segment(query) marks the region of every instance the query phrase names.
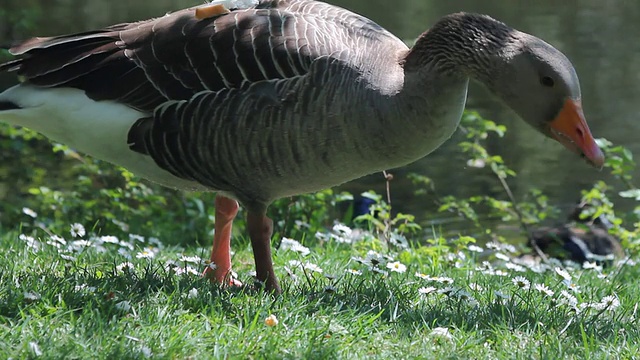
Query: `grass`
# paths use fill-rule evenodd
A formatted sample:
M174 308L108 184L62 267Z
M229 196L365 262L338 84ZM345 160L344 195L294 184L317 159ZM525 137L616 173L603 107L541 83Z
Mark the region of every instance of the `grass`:
M481 254L461 246L460 251L422 247L384 251L377 241L362 240L351 244L308 240L309 255L298 245L275 251L275 264L285 292L278 298L248 287L223 289L199 277L208 249L169 247L154 239L86 236L76 227L76 238L45 235L35 238L10 231L0 237L0 252L5 259L0 263L0 358L122 358L264 358L268 359L387 358L399 359L434 358L556 359L561 358L635 358L640 351L637 310L640 293L638 266L631 260L606 268L579 269L559 264L544 265L520 264L509 246L495 245ZM246 241L234 238L234 267L243 283L251 283L252 257ZM539 291L534 284L545 284L554 294Z

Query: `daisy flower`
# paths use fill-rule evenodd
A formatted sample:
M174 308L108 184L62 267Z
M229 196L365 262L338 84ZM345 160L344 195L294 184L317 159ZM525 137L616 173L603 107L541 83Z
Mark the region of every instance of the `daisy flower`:
M552 290L544 284L542 283L538 283L534 285L534 289L550 297L554 295L554 291Z
M386 267L392 271L393 272L403 273L405 272L407 268L406 265L403 264L398 261L393 262L387 263Z
M517 276L512 279L513 284L517 286L521 289L524 290L528 290L530 287L530 281L527 279L521 276Z
M568 289L573 291L575 293L580 293L580 287L576 284L572 282L567 280L563 280L562 282Z
M453 284L454 280L452 278L448 277L431 277L431 280L441 283L446 284Z
M429 275L417 272L415 274L416 278L417 277L424 280L431 280L430 276Z
M447 339L448 340L452 339L453 337L448 328L442 327L436 327L431 331L430 336Z
M145 238L143 236L135 234L129 234L129 238L131 242L132 241L144 242Z
M198 264L203 264L203 259L200 257L196 255L194 256L189 256L181 255L179 259L180 262L184 262Z
M280 248L284 251L289 250L300 253L301 255L305 256L309 254L310 253L310 249L304 246L296 240L284 237L283 237L280 244Z
M115 236L109 235L105 235L107 236L101 236L99 239L100 242L105 243L119 244L120 243L119 239Z
M504 293L500 291L494 291L494 295L499 299L509 300L511 297L511 296Z
M371 267L375 267L381 264L386 262L384 256L372 250L369 250L364 260L364 264L365 264Z
M188 299L192 299L197 297L198 295L198 289L194 288L193 288L188 292L187 297Z
M424 294L424 295L432 293L436 291L438 289L434 287L429 286L431 287L422 287L418 289L418 291L420 294Z
M119 272L125 272L125 271L129 272L134 270L134 264L133 264L130 262L124 262L116 266L116 271Z
M507 262L511 261L510 260L510 257L502 253L495 253L495 257L500 260Z
M384 270L380 269L379 268L374 266L375 267L371 267L370 270L375 273L382 274L380 275L387 276L388 274L388 272Z
M164 245L158 238L154 237L151 237L147 240L149 244L159 248L163 248L164 246ZM143 239L145 238L140 237Z
M354 269L347 269L346 272L352 275L356 275L357 276L362 275L362 271Z
M336 223L333 227L332 229L335 233L346 236L350 236L353 230L349 227L341 223Z
M304 268L306 269L314 272L323 273L323 269L321 268L317 265L313 263L308 262L304 264Z
M79 223L75 223L71 225L70 229L70 233L74 238L77 237L83 237L87 234L83 225Z
M439 290L438 289L438 293L443 294L449 296L453 295L456 291L456 289L452 287L446 287Z
M565 270L559 267L555 267L554 269L556 273L564 279L568 281L570 281L572 280L572 276Z
M470 283L469 286L470 289L476 291L483 291L484 289L484 288L476 283Z
M142 259L142 258L146 259L150 259L155 257L155 253L152 249L148 248L146 248L142 250L144 251L139 252L136 254L136 258Z
M509 262L505 264L505 266L506 268L517 272L525 272L526 270L523 266Z
M41 295L39 293L31 291L27 292L25 292L23 293L24 299L28 302L34 302L41 299Z
M561 301L561 303L563 303L573 307L577 307L578 302L576 297L565 290L562 290L560 294L562 296Z
M75 285L74 287L74 291L79 292L91 293L95 293L96 289L96 287L89 286L86 284L82 284L80 285Z
M600 301L600 305L605 309L613 311L614 310L620 306L620 302L618 298L614 295L610 295L605 297Z

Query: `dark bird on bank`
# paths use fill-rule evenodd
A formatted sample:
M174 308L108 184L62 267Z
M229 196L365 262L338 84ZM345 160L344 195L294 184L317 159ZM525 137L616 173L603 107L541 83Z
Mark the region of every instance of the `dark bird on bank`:
M17 58L0 66L0 71L15 71L24 81L0 94L0 121L32 128L54 140L101 159L120 165L143 177L172 188L217 192L214 241L211 257L217 268L205 270L217 281L228 282L232 262L229 253L231 228L239 203L246 208L248 229L254 254L257 278L269 291L280 292L271 257L272 222L265 213L275 199L320 190L376 172L406 165L427 155L449 138L457 127L464 108L470 78L480 82L544 136L552 138L600 168L605 158L592 137L583 114L579 81L571 62L552 45L483 14L459 13L445 16L419 37L410 50L405 43L369 19L336 6L312 0L222 0L174 12L154 19L117 25L76 34L34 38L16 44L10 50Z
M605 265L610 263L616 258L624 257L624 252L619 240L607 231L613 226L610 221L603 215L592 217L584 213L591 205L584 203L579 203L569 215L567 222L558 226L538 228L532 231L529 241L529 246L536 246L548 256L560 259L571 260L580 264L587 262L594 262Z

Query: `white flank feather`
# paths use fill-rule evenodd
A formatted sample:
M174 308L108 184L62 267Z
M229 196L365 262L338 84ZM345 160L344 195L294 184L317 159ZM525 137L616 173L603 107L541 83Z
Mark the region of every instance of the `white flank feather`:
M87 97L82 90L67 88L42 88L26 85L16 85L0 94L0 101L7 101L17 104L21 109L0 111L0 122L26 127L39 132L53 140L67 145L78 151L126 168L136 174L165 186L187 190L203 190L202 186L194 182L181 179L158 167L151 157L130 150L127 141L129 129L137 120L149 115L113 101L95 101Z

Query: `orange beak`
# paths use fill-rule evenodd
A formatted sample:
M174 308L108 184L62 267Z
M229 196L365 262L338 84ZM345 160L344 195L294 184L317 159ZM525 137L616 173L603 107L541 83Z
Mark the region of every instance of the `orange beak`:
M582 155L594 166L598 168L602 167L604 163L604 156L591 134L583 113L580 100L567 99L562 109L555 119L550 123L551 135L568 149Z

